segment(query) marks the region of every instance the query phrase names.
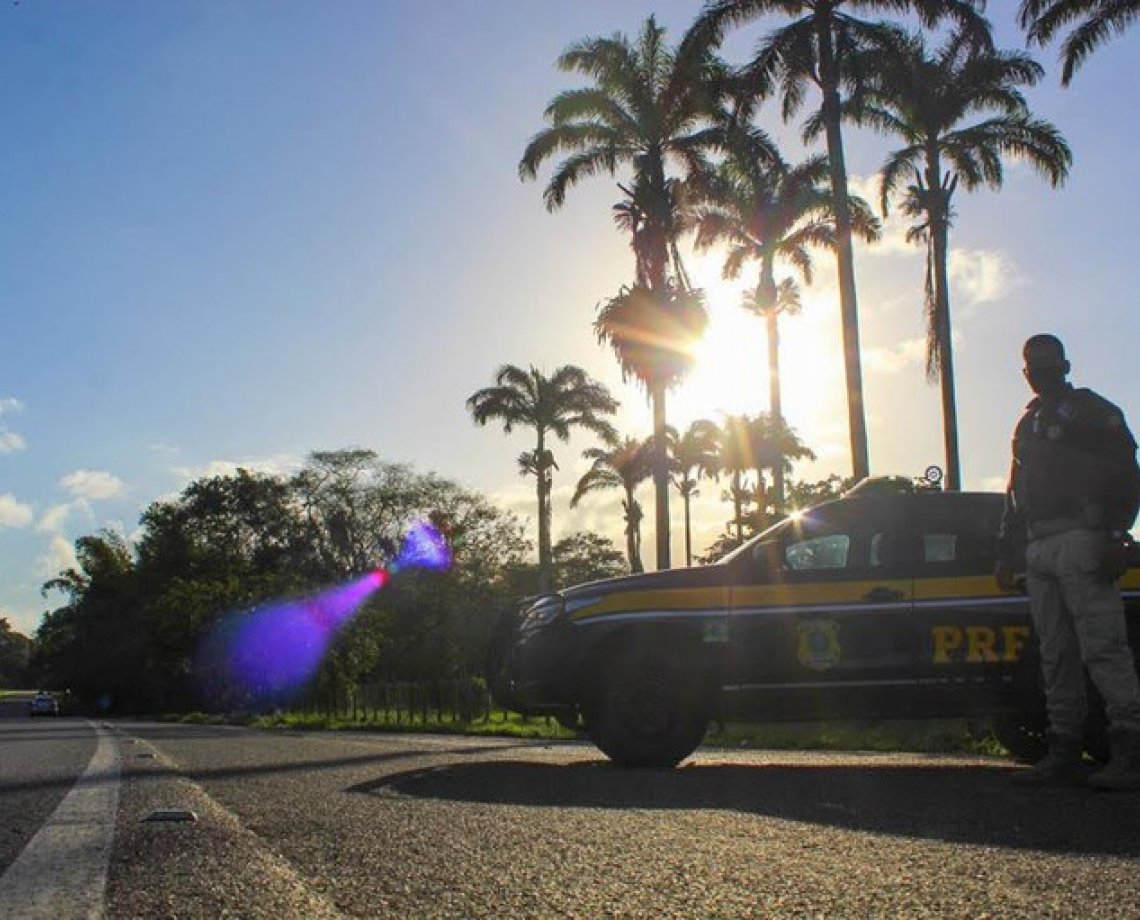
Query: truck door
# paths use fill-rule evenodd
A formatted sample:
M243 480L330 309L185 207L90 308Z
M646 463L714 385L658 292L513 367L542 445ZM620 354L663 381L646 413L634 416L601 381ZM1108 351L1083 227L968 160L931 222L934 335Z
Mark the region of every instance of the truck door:
M957 710L987 703L987 689L998 691L1009 686L1018 664L1032 640L1027 597L999 590L994 575L996 536L1001 510L1001 496L992 495L943 496L935 494L915 503L914 518L920 555L916 563L914 621L919 658L918 667L929 695L942 696L948 709Z
M732 589L729 624L732 689L752 709L770 710L769 717L803 718L842 713L849 707L864 713L877 710L876 695L897 692L899 684L909 679L915 658L914 631L910 620L913 586L906 568L905 506L892 495L842 500L816 508L773 532L771 539L758 543L751 566L741 565Z

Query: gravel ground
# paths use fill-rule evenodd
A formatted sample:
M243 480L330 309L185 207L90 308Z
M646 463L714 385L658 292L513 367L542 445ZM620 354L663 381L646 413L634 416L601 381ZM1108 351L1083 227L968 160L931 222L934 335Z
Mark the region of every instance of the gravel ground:
M133 724L121 730L146 742L130 761L109 890L110 917L347 916L388 918L535 917L627 918L846 917L1140 917L1140 794L1095 795L1084 790L1026 792L1010 786L1010 765L998 760L906 755L704 751L677 771L613 770L590 746L415 736L293 734ZM201 813L198 824L156 827L138 822L147 808L184 803Z

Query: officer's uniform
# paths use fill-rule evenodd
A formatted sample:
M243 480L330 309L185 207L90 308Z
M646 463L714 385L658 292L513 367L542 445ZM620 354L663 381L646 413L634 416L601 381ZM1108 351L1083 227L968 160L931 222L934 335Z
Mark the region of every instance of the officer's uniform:
M1135 455L1137 445L1119 409L1095 393L1066 383L1058 394L1030 402L1016 429L1013 442L1013 461L1001 534L1005 551L1021 536L1026 542L1027 578L1034 624L1039 637L1051 733L1062 738L1082 739L1087 709L1084 672L1085 666L1106 703L1111 729L1140 737L1140 686L1127 636L1123 605L1114 578L1102 571L1107 541L1117 539L1132 526L1140 500L1140 474Z

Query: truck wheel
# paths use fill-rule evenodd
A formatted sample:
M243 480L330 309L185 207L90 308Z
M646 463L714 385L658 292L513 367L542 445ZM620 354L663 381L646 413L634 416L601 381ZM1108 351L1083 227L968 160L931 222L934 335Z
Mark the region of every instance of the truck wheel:
M626 767L672 768L695 750L704 736L709 722L708 694L704 690L700 676L676 654L650 649L627 648L612 657L603 671L598 693L587 708L586 723L592 740L617 766Z

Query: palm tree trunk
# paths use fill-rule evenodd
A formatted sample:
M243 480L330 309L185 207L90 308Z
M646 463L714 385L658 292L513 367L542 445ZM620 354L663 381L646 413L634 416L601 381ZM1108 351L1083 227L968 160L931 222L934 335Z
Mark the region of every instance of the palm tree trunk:
M546 456L543 433L539 432L535 458L537 486L538 514L539 592L544 593L552 589L552 570L550 530L551 517L549 468L545 460Z
M766 315L769 378L769 399L770 413L780 429L783 423L780 381L778 315L774 308ZM784 459L777 448L776 462L773 469L775 509L778 515L783 512L785 497L785 482Z
M836 224L836 247L851 448L853 472L856 481L869 476L869 458L862 383L857 300L846 168L842 137L839 80L830 21L821 19L817 27L821 81L823 94L822 115L826 131L832 198Z
M734 516L737 540L739 544L743 543L743 525L742 492L741 480L739 472L734 472L732 477L731 488L734 510Z
M961 481L955 387L952 352L952 334L948 282L948 217L944 214L932 225L932 242L934 249L934 277L935 285L937 334L940 341L939 359L939 369L944 431L944 446L946 462L946 490L951 491L961 491Z
M626 494L625 507L627 554L629 560L631 573L638 574L644 571L640 553L640 532L641 510L633 495L632 490L627 490Z
M670 569L669 475L666 436L666 399L664 386L657 383L651 396L654 432L652 461L655 499L656 566L658 570Z
M766 485L762 469L758 467L756 470L757 476L756 496L757 508L757 521L758 533L766 529L768 525L767 510L767 494Z
M684 525L686 564L687 568L692 566L691 533L691 520L690 497L688 492L682 493L684 512Z

